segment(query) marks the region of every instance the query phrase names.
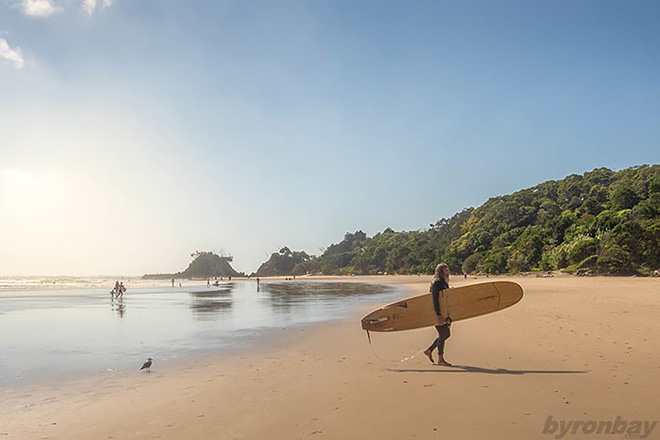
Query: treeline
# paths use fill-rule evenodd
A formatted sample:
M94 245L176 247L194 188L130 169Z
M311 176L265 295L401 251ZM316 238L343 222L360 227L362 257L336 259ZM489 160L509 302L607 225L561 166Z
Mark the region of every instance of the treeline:
M512 194L492 198L476 209L468 208L447 219L441 219L425 230L396 232L389 228L371 237L360 231L346 234L341 242L331 245L318 257L284 248L260 267L256 275L348 274L407 273L431 273L438 261L446 261L454 272L511 273L540 270L589 270L595 273L624 274L648 274L660 267L660 165L646 165L615 172L603 167L580 175L571 175L559 181L548 181Z

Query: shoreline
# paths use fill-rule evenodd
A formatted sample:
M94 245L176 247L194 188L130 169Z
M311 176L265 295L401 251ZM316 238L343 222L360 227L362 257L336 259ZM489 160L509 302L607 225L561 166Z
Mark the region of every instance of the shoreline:
M129 280L124 283L130 288L157 287L168 287L172 285L169 279L143 279L139 276L8 276L0 277L0 294L15 292L19 293L27 290L40 291L50 291L54 290L73 291L88 289L112 289L115 280ZM370 279L387 280L394 280L394 284L399 284L398 279L431 278L431 274L421 274L355 275L318 275L300 275L294 279L288 275L259 277L261 281L312 281L371 282ZM469 280L507 279L546 278L562 278L566 277L583 278L613 278L617 279L640 278L658 278L652 275L635 274L631 275L607 274L600 274L580 275L558 271L535 271L512 274L493 274L488 277L482 273L468 275ZM192 279L176 279L176 285L185 281L184 286L206 286L206 280L198 278ZM3 285L2 280L35 280L44 279L38 284L24 284L16 286ZM256 277L232 277L232 281L251 281L256 282ZM62 284L46 282L51 280L79 280L80 283L66 283ZM461 274L452 275L453 279L463 278ZM378 280L377 284L387 284ZM223 282L229 282L226 278Z
M541 434L549 414L557 420L610 420L619 414L628 420L656 420L658 415L649 404L660 382L659 325L656 318L660 305L660 282L651 278L559 277L555 278L511 277L525 288L525 298L516 306L494 314L454 324L447 348L448 360L459 366L450 369L432 366L423 356L399 362L425 346L434 335L433 328L388 334L372 334L373 350L386 361L376 360L356 317L371 310L373 304L355 307L348 318L281 330L260 347L227 356L210 356L201 361L147 373L97 379L87 379L3 394L0 403L0 434L12 438L237 438L353 438L357 437L410 438L492 438L506 436L517 438L551 438ZM405 297L426 292L429 277L396 277ZM454 276L451 285L476 281ZM354 277L355 282L374 282L372 277Z

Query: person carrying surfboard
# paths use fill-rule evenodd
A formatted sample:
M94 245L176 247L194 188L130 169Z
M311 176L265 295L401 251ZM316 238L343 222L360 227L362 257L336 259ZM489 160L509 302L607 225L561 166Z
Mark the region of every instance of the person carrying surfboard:
M450 273L449 268L446 263L441 263L436 266L433 280L430 286L430 290L437 319L437 324L434 328L438 331L438 336L424 352L431 362L435 363L433 357L433 350L437 348L438 352L438 358L437 365L446 366L452 366L444 358L444 350L445 342L450 336L450 328L445 311L440 308L440 298L442 291L449 288L448 282Z

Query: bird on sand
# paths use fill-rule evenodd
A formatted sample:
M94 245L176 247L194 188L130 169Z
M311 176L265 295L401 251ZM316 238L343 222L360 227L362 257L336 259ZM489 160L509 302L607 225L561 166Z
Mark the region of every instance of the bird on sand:
M143 364L140 370L147 369L150 373L150 367L152 366L152 362L153 360L150 356Z

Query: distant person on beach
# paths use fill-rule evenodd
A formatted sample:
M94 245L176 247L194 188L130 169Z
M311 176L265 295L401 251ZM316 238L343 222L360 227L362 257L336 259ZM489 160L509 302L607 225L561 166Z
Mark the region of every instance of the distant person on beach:
M123 283L124 282L120 282L118 288L116 295L117 298L123 298L123 295L126 290L126 288Z
M172 287L174 287L175 283L174 277L171 281Z
M430 292L432 295L434 309L437 316L437 324L435 327L438 333L438 337L433 342L424 352L431 362L434 363L433 356L433 350L437 348L438 352L438 358L437 365L446 366L452 366L444 358L444 352L445 342L450 336L450 324L447 319L446 310L442 310L440 304L440 300L443 295L442 291L449 288L448 284L450 272L448 267L445 263L441 263L436 266L433 280L430 286Z
M111 298L119 297L120 286L120 282L117 280L113 289L111 292Z

